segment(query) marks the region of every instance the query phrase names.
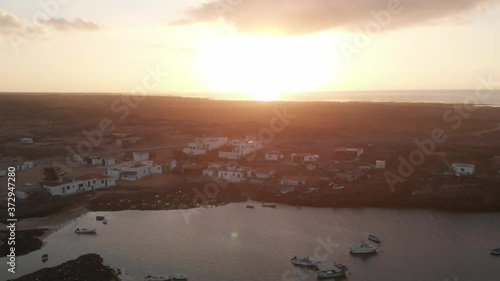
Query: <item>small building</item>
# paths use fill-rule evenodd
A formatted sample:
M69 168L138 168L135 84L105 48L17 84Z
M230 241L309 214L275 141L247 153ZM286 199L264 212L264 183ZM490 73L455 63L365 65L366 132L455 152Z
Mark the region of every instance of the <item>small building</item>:
M253 136L246 136L245 138L233 139L230 143L229 147L224 147L219 153L219 157L225 159L236 160L240 159L244 156L249 155L256 152L264 147L262 141Z
M202 155L206 154L207 152L221 147L227 144L228 142L228 138L226 137L206 137L204 138L198 138L193 142L188 144L188 146L183 149L183 153L184 153L191 156Z
M50 194L56 196L67 195L109 187L116 185L116 181L113 177L105 175L90 175L86 176L83 176L72 179L66 179L61 181L55 182L49 182L43 183L43 187L49 190Z
M218 177L227 181L232 182L240 182L245 180L246 179L247 171L244 169L224 169L218 171Z
M386 167L386 161L384 160L376 160L375 167L377 169L385 169Z
M310 163L317 162L319 159L319 155L312 154L310 153L292 153L291 156L291 161L294 163Z
M475 165L466 163L453 162L455 163L452 163L452 169L455 173L457 175L473 175L475 171Z
M149 153L147 152L133 152L133 161L137 162L146 161L144 160L149 160Z
M15 191L16 198L23 200L25 200L29 198L35 198L45 196L48 194L48 190L47 190L40 185L36 185L26 184L23 186L17 187Z
M32 138L21 138L20 142L22 143L20 144L33 144L34 142Z
M280 181L280 184L283 185L288 185L295 186L306 185L307 178L304 176L283 176Z
M268 161L278 161L282 158L279 156L281 156L279 152L275 151L269 151L265 153L265 160Z

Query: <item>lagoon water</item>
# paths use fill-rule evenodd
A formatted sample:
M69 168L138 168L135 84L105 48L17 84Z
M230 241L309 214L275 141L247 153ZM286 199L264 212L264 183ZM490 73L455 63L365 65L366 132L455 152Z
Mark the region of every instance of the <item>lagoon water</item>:
M345 280L357 281L366 280L374 281L403 280L411 281L450 280L465 281L500 280L500 258L490 255L488 249L500 247L500 213L457 213L427 210L303 208L280 205L276 209L260 207L257 203L255 209L244 208L247 203L237 203L214 208L190 210L100 212L88 213L69 223L48 237L43 248L28 255L18 258L18 272L14 276L6 272L6 258L0 259L4 268L0 274L0 281L20 276L42 268L55 266L86 253L97 253L103 257L105 263L128 273L128 281L142 280L145 275L179 272L188 274L191 280L211 281L234 280L316 280L316 271L296 268L289 261L292 256L314 256L324 260L320 268L326 268L334 262L342 262L350 268ZM378 234L383 240L377 255L364 257L349 255L349 246L365 238L370 233ZM76 235L73 230L79 227L97 228L97 235ZM107 226L95 220L95 215L105 215L108 219ZM49 256L48 262L42 264L41 257L46 252Z

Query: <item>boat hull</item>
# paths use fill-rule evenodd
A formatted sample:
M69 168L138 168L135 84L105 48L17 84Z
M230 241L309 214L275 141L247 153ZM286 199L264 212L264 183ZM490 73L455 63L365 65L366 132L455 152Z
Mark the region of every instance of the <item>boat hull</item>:
M319 271L318 274L318 278L322 279L323 278L331 278L343 276L348 270L348 268L344 266L340 268L339 267L339 271L335 270L327 270Z

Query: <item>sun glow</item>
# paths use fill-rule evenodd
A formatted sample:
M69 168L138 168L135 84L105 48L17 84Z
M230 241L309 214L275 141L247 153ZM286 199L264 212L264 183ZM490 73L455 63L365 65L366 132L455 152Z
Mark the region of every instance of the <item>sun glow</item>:
M320 37L316 38L263 36L255 36L231 34L216 38L212 38L200 44L200 51L197 57L196 62L200 76L212 91L238 93L247 96L252 96L255 100L266 101L279 100L281 95L291 92L303 92L321 90L324 85L332 80L338 74L339 66L332 50Z

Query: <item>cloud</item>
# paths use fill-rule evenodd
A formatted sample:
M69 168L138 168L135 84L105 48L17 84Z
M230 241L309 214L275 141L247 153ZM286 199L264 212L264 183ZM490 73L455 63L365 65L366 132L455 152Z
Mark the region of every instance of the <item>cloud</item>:
M3 10L0 10L0 28L14 28L22 26L22 22L16 16L9 13Z
M395 29L407 26L426 22L430 20L452 18L462 18L464 13L484 11L493 5L497 4L500 0L399 0L266 0L210 0L210 1L186 11L185 16L171 23L177 25L212 22L222 19L225 23L234 27L239 31L245 33L270 33L303 34L312 33L334 28L350 30L361 28L374 19L373 13L388 9L390 3L398 3L403 10L398 14L393 13L386 29Z
M54 28L59 31L95 31L101 29L101 27L98 23L78 17L72 21L62 18L52 18L48 20L46 24Z

